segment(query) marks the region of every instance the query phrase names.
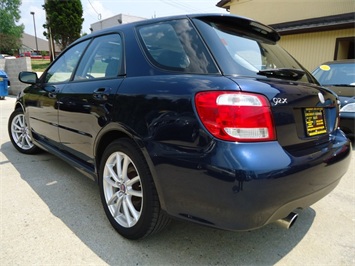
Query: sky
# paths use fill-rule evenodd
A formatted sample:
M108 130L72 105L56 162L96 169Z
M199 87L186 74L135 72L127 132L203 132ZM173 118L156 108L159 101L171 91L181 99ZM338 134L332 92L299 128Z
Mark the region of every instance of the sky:
M84 20L81 32L90 33L90 25L101 20L111 17L118 14L123 14L147 18L168 16L173 15L199 13L226 13L225 9L220 8L215 6L220 0L81 0L83 8L83 14ZM22 0L22 4L20 8L21 14L21 18L18 24L23 24L25 28L24 32L28 34L34 35L34 26L33 17L35 20L37 38L45 39L43 32L44 30L43 25L45 22L45 13L42 6L45 0ZM35 12L34 16L29 13Z

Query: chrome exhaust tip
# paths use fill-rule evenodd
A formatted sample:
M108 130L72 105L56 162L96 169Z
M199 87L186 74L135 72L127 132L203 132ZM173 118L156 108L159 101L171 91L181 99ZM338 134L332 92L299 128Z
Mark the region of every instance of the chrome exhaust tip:
M287 229L291 228L297 219L298 218L298 214L293 212L291 212L287 217L277 220L276 223L277 224L282 227L286 229Z

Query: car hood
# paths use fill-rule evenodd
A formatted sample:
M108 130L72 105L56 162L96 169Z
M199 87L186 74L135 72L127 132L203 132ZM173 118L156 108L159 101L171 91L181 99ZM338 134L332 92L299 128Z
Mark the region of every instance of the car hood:
M337 94L339 96L350 97L354 97L355 95L355 86L350 86L332 85L322 85L322 86L327 88L331 90Z
M339 96L339 99L341 103L341 106L343 106L350 103L355 103L355 96L351 97L347 97Z

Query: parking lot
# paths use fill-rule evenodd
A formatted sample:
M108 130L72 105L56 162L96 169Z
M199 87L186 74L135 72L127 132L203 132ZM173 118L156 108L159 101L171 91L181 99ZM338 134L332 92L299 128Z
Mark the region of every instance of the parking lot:
M296 223L289 231L272 224L258 230L247 232L231 232L213 229L181 221L174 221L161 233L140 241L130 241L123 238L114 231L105 215L101 204L97 185L61 160L47 153L32 156L20 154L12 145L7 133L7 120L14 107L15 97L10 96L0 102L0 193L1 197L0 206L1 239L0 244L0 265L67 265L71 264L84 265L240 265L355 265L355 163L353 143L352 164L339 185L334 191L323 199L301 213Z

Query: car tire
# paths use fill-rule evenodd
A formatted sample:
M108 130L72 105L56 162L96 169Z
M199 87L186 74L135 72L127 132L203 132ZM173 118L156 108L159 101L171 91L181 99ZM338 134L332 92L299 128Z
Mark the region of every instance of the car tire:
M39 152L40 150L38 147L33 144L32 140L23 111L21 108L17 108L10 116L8 124L8 131L10 139L15 148L22 153L27 154L35 154Z
M143 238L159 231L169 223L170 219L161 209L156 189L150 172L147 164L143 156L139 150L131 140L125 138L114 141L106 148L101 161L99 173L100 196L106 214L110 222L117 232L126 238L134 240Z

